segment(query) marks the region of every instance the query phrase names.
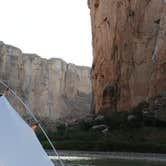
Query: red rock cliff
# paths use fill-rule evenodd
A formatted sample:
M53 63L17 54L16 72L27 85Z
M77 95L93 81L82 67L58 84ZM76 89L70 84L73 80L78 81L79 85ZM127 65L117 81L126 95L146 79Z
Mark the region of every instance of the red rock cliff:
M94 93L94 110L97 114L99 111L109 114L113 111L121 111L126 110L142 101L148 98L159 94L166 90L166 0L89 0L88 3L90 10L92 25L93 47L93 57L94 55L92 70L92 81Z

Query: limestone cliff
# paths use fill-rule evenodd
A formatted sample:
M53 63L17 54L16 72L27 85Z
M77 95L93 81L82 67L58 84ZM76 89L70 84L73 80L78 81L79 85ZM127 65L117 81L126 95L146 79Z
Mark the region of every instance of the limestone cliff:
M126 110L142 101L166 91L166 0L88 0L88 5L90 10L92 26L93 46L93 57L94 55L92 70L92 84L94 93L94 97L93 101L94 107L93 109L96 113L101 111L108 115L113 111L122 111Z
M6 80L9 84L17 93L30 107L37 117L44 119L48 119L55 122L58 119L63 119L72 121L72 119L83 117L89 113L90 109L91 84L90 77L90 68L86 67L80 67L72 64L68 64L62 60L58 59L53 59L47 60L40 57L34 54L23 54L21 50L9 45L5 45L2 41L0 44L0 79ZM16 101L12 100L20 111L21 105L16 104Z

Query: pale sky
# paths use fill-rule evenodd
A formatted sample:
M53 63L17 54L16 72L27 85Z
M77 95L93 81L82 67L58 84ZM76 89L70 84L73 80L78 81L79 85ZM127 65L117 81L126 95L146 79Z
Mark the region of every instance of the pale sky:
M89 10L87 4L87 0L0 0L0 40L6 43L17 47L21 49L25 53L35 53L42 57L47 58L55 57L56 58L60 58L68 62L78 65L91 66L92 62L91 29Z

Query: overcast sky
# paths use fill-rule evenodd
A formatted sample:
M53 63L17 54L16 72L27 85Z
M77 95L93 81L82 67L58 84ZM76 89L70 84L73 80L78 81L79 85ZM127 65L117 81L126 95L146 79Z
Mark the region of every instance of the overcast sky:
M91 66L92 62L91 34L90 19L89 10L87 4L87 0L0 0L0 40L5 42L6 44L10 44L15 46L21 49L25 53L35 53L45 58L49 58L54 57L63 59L68 62L74 63L80 65Z

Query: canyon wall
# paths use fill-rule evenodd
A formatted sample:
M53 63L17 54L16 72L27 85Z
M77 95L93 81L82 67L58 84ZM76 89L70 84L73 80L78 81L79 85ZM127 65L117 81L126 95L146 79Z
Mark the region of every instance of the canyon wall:
M101 112L109 115L113 111L123 111L127 110L131 107L136 106L139 102L158 95L166 91L166 0L88 0L88 4L90 11L92 28L93 52L93 64L91 73L92 79L92 85L94 93L93 98L93 112L99 113Z
M43 119L55 122L59 119L66 121L72 122L72 120L86 116L90 112L91 92L90 68L77 66L73 64L68 64L60 59L53 59L47 60L40 57L34 54L25 54L19 49L10 45L6 45L2 42L0 42L0 79L8 82L9 86L16 91L16 92L31 109L39 119ZM16 106L18 111L22 113L22 109L21 105L17 103L18 102L13 99L10 101Z

